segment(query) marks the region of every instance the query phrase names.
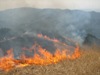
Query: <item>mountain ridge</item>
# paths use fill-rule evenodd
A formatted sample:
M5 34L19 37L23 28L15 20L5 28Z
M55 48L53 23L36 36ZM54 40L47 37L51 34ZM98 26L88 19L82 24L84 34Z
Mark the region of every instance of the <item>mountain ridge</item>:
M100 38L100 33L99 35L100 29L100 13L92 11L92 12L83 11L79 10L59 9L42 9L30 8L26 7L28 8L19 8L6 10L4 11L0 11L0 28L9 28L14 31L20 33L27 32L27 31L31 32L41 30L43 30L51 32L56 32L62 35L64 35L72 38L73 40L74 38L81 41L85 38L88 33L93 35L97 37L98 38Z

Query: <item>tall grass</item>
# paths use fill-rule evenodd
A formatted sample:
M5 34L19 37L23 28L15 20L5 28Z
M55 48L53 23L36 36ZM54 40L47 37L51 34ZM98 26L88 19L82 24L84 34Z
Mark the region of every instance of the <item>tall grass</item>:
M66 60L59 62L59 63L46 66L38 66L34 65L22 68L18 68L14 69L13 70L6 73L7 72L0 72L0 75L100 75L100 47L94 46L85 46L81 48L80 49L81 53L81 57L75 60Z

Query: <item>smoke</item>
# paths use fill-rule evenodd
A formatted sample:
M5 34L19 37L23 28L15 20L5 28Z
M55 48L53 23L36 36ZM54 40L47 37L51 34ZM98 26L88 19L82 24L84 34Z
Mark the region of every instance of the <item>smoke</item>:
M100 22L99 21L100 19L98 18L100 15L99 13L94 13L93 15L93 12L87 12L75 10L72 11L70 10L51 9L41 9L25 8L18 8L20 9L15 9L1 12L0 15L1 16L0 21L1 22L0 27L1 27L5 28L3 27L10 28L12 31L14 35L14 33L19 36L20 36L24 34L28 34L32 35L31 34L35 36L36 34L36 33L44 31L45 32L56 33L62 36L70 38L76 41L81 44L84 42L85 38L86 37L88 33L90 33L95 36L98 37L100 37L99 33L100 27L99 27ZM95 20L94 22L92 21Z
M91 34L99 38L100 38L100 33L99 35L100 29L100 13L92 12L87 12L76 10L70 10L52 9L43 9L25 8L19 8L17 9L13 9L0 12L0 47L2 50L0 50L0 57L4 55L5 55L7 49L13 48L14 49L13 53L14 51L15 58L19 58L19 56L22 52L22 48L24 47L29 48L34 44L35 44L35 41L44 48L52 52L55 50L56 50L56 46L60 48L60 46L63 47L62 44L56 44L52 42L47 40L39 39L37 36L38 33L42 33L42 34L47 36L53 39L54 38L56 38L65 44L75 47L75 45L64 38L66 37L73 40L81 45L83 45L83 43L87 35L87 34ZM30 56L31 54L32 53L26 52L26 54ZM3 52L1 51L3 50Z
M0 49L0 57L4 56L2 49Z
M68 37L76 41L81 44L82 44L82 43L87 35L88 33L86 29L87 25L90 23L91 15L90 13L78 11L73 11L75 12L68 12L67 15L62 15L64 16L61 15L59 19L59 21L63 21L61 23L56 26L56 28L61 35L64 36Z

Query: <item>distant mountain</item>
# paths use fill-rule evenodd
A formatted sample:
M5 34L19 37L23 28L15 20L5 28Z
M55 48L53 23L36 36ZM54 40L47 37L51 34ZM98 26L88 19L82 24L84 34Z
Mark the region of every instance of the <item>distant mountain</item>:
M42 30L46 32L54 32L61 35L71 37L69 38L76 39L78 41L84 41L84 39L87 35L88 33L93 35L97 37L98 38L100 38L100 13L98 12L87 12L79 10L71 10L65 9L67 10L55 9L43 9L27 8L18 8L14 9L11 9L3 11L0 11L0 28L6 28L11 29L10 35L11 33L13 34L15 33L16 35L20 35L28 31L31 32L38 31L42 31Z
M95 26L94 25L96 26L94 27L99 26L100 22L100 13L94 12L87 12L76 10L68 10L52 9L42 9L26 8L16 8L18 9L13 9L2 11L0 13L0 26L3 27L12 27L10 28L15 27L15 28L19 26L21 26L19 27L23 26L30 29L32 27L37 28L37 30L40 26L42 30L45 26L45 29L51 29L55 27L55 25L56 25L60 26L59 25L63 26L71 24L71 25L75 24L73 25L77 25L81 24L80 25L88 24L90 25L91 23L91 26Z

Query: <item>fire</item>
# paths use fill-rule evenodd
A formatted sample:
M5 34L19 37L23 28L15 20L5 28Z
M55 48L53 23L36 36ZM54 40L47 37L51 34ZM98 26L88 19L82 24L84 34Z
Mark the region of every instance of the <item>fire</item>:
M56 42L61 42L55 38L52 39L45 35L41 34L37 34L38 37L41 38L51 41Z
M29 49L24 47L25 48L21 48L24 50L33 51L34 53L32 57L27 57L24 53L20 55L20 59L15 59L14 56L12 47L11 49L7 51L7 55L3 57L0 58L0 70L8 71L14 68L21 67L23 67L31 65L44 65L55 64L59 62L67 59L68 60L73 60L79 58L80 56L79 46L77 44L77 46L72 54L69 54L68 51L70 50L64 49L59 49L58 47L57 51L56 49L54 53L51 53L47 50L43 48L39 45L37 44L35 44L30 48ZM38 34L38 37L46 39L57 43L57 42L59 43L60 41L56 39L51 39L47 36L43 36L42 34Z
M59 43L67 47L73 48L72 47L72 46L65 45L67 44L65 43L64 43L55 38L53 38L53 39L45 35L41 34L37 34L37 37L40 38L50 41L54 42L55 43ZM76 43L74 41L68 38L63 37L66 39L74 43Z
M38 65L44 65L55 64L60 61L67 59L71 59L72 60L77 58L80 57L79 47L76 48L74 53L71 55L67 55L67 50L56 50L54 54L51 53L45 49L44 49L40 46L36 47L38 48L38 50L35 54L34 52L34 56L29 58L28 59L25 55L21 55L21 59L20 60L14 59L13 55L14 57L13 53L13 49L8 50L7 54L8 52L7 56L0 58L0 69L3 70L8 71L13 68L16 67L23 67L28 66L33 64ZM34 47L35 48L36 48L35 44Z

